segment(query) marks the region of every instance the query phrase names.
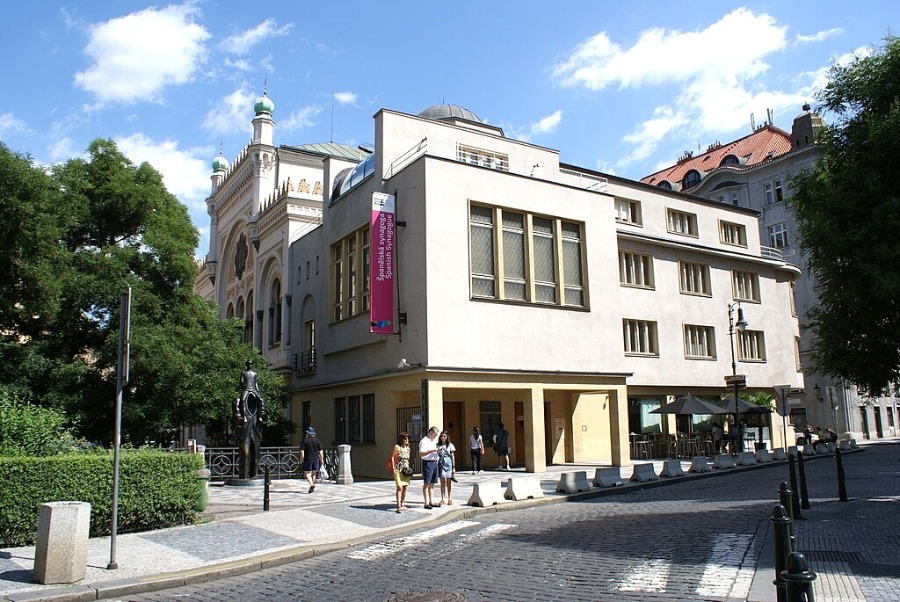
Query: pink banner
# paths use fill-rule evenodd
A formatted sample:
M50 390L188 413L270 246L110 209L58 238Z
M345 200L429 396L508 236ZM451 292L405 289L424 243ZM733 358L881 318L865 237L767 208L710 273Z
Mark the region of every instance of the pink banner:
M376 192L372 195L372 202L370 250L371 255L370 294L370 332L381 334L393 334L394 300L394 271L395 199L394 195Z

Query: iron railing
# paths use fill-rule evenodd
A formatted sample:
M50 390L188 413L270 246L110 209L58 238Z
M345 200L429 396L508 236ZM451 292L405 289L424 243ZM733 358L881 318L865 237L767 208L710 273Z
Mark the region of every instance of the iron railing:
M304 477L299 457L299 449L290 447L265 447L260 449L259 465L261 473L268 465L271 479L299 479ZM211 473L211 480L218 481L239 477L239 468L240 454L237 447L207 447L204 453L206 464ZM325 466L329 476L329 480L335 480L338 472L338 449L324 449Z
M309 350L297 353L294 354L293 369L295 373L306 374L311 374L316 372L317 366L317 352L315 346Z

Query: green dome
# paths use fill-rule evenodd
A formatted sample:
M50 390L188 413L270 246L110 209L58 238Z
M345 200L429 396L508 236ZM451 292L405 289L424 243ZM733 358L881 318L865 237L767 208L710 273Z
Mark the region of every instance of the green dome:
M220 151L220 154L214 159L212 163L212 167L214 172L223 172L228 170L229 164Z
M271 116L274 112L275 106L271 99L270 100L265 92L264 92L263 96L257 99L254 105L255 114L258 116L265 114Z

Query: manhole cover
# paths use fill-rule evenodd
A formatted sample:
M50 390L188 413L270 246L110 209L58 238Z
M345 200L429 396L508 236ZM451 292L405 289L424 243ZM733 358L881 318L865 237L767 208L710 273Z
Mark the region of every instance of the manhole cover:
M423 591L412 591L399 594L388 599L387 602L465 602L466 598L463 593L443 590L425 590Z
M818 562L838 562L857 563L863 561L862 554L855 552L819 550L804 551L804 555L809 561Z

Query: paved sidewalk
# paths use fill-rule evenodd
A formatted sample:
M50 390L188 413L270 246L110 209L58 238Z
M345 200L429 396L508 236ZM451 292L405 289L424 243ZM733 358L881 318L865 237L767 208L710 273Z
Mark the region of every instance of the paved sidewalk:
M86 579L76 585L46 586L31 583L35 547L0 549L0 597L17 602L41 600L95 600L157 590L244 573L297 560L381 538L390 537L424 525L495 511L496 507L482 509L465 506L475 483L501 483L511 476L525 476L523 470L508 472L491 471L476 475L459 473L452 504L426 511L421 505L421 480L414 480L408 494L409 511L394 513L394 481L360 482L349 485L321 484L310 495L304 480L273 481L270 490L270 510L263 513L263 487L210 487L208 508L203 514L204 523L135 534L121 534L117 537L116 558L119 569L106 570L110 557L110 537L90 539ZM629 483L632 467L620 469L625 486L593 490L587 493L567 494L555 492L561 473L584 470L590 480L597 465L554 465L539 477L545 498L506 503L502 507L520 507L532 504L554 503L591 495L612 495L638 487L658 486L673 482L717 476L722 471L645 483ZM783 462L753 467L740 467L734 470L765 469ZM658 475L664 461L652 461ZM764 577L756 591L765 592ZM680 462L686 474L691 462ZM844 585L837 582L835 592Z

